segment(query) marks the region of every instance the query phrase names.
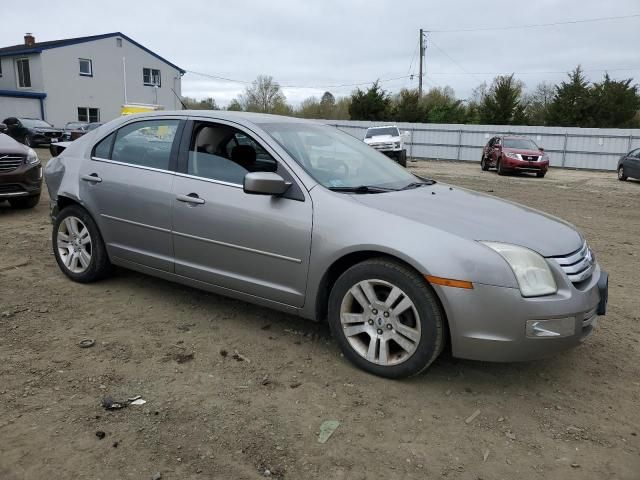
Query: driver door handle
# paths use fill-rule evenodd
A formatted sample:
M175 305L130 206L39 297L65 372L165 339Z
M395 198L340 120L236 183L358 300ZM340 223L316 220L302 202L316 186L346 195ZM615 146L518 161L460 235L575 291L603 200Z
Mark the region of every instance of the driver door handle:
M84 181L92 182L94 183L98 183L102 182L102 180L98 175L97 173L93 173L89 175L82 175L81 178Z
M191 193L187 195L179 195L175 198L179 201L194 205L196 205L205 204L205 200L201 198L195 193Z

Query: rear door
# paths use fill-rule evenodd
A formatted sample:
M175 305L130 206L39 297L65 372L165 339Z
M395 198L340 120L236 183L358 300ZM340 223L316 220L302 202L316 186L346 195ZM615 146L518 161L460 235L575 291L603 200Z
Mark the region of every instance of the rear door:
M628 165L629 169L625 168L628 176L632 176L634 178L640 178L640 149L636 149L635 151L631 152L625 160L625 165Z
M93 148L91 160L84 163L81 169L80 195L82 200L93 214L99 226L110 256L116 261L133 263L164 271L173 272L173 247L171 233L173 189L178 141L184 122L178 117L154 118L132 121L104 138Z
M297 307L303 306L311 243L312 206L310 197L266 143L257 141L252 132L229 122L196 121L185 130L180 156L180 172L176 176L173 188L173 233L175 253L175 272L180 275L254 296ZM243 189L244 174L255 171L275 171L293 184L285 195L280 197L246 194Z

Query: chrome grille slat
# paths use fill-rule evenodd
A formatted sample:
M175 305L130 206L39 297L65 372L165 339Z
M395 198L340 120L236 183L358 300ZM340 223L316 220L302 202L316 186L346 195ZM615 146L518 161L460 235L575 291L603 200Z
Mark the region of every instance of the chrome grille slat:
M4 155L0 154L0 172L4 173L12 171L16 169L23 163L24 157L20 155Z
M561 256L551 257L555 260L565 273L571 282L575 284L583 281L589 278L592 274L595 267L595 262L586 241L583 246L577 251L565 256Z

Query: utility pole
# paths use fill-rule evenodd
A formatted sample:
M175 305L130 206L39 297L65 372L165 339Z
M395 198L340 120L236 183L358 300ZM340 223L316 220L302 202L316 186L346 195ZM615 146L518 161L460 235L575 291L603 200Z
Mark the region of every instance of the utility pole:
M420 55L419 62L419 98L422 98L423 88L423 65L424 49L425 51L424 44L424 32L421 27L419 34L419 46L420 50L419 55Z

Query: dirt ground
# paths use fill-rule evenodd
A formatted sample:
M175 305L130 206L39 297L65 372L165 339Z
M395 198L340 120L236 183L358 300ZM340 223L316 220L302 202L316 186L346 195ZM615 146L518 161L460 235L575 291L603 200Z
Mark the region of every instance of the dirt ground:
M547 360L516 364L495 364L456 360L444 354L424 375L406 381L389 381L366 374L346 362L325 326L124 270L108 280L89 285L72 284L59 270L51 252L47 197L32 211L15 211L0 203L0 479L151 479L158 471L164 479L253 479L270 477L292 479L448 478L453 479L640 479L640 181L618 182L614 173L552 170L547 177L498 177L495 172L480 172L479 166L446 162L411 162L411 168L435 179L523 203L567 219L582 229L611 278L609 314L600 318L595 334L578 348ZM123 400L140 394L147 404L109 411L101 407L103 396ZM325 444L318 443L319 426L326 420L338 420L341 424ZM94 347L83 349L77 343L85 337L96 339ZM464 422L477 410L481 413L468 423Z

